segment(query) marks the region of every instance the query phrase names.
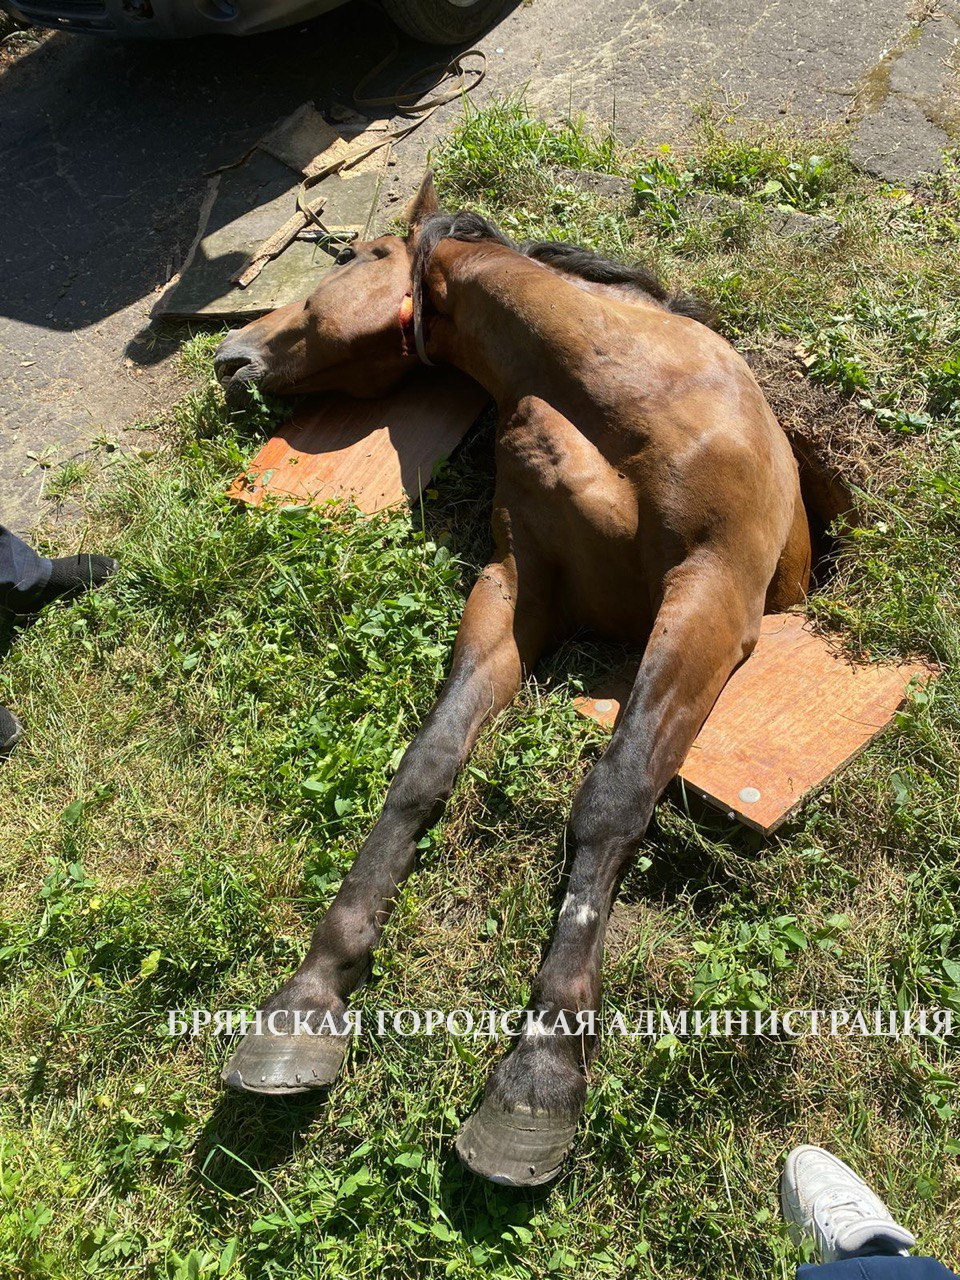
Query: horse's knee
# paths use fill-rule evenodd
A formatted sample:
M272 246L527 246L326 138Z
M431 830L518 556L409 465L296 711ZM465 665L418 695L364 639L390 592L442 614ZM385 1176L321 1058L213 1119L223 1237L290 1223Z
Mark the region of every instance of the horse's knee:
M384 810L402 817L424 819L432 813L435 807L447 799L454 785L460 762L458 743L449 736L429 735L419 741L415 740L404 755L397 773L389 789Z
M630 857L635 851L647 829L655 800L650 782L643 771L623 767L609 751L590 772L578 791L574 800L568 830L575 849L594 849Z

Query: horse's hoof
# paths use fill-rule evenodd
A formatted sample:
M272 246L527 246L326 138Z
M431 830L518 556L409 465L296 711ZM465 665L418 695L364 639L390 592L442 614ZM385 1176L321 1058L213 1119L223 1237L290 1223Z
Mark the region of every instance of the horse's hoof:
M262 1033L247 1032L236 1051L223 1069L221 1078L226 1086L239 1091L274 1096L287 1096L328 1088L336 1081L346 1054L349 1035L273 1034L265 1029Z
M487 1095L477 1112L466 1121L456 1141L456 1149L461 1161L475 1174L500 1185L533 1187L547 1183L558 1176L564 1158L572 1145L576 1130L576 1120L555 1114L535 1111L524 1105L508 1111L499 1101Z

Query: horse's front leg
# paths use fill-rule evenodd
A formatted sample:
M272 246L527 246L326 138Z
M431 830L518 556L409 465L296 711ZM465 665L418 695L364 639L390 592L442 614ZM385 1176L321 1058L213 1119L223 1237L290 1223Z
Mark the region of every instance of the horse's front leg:
M340 1069L347 1047L345 1003L351 991L367 976L374 951L402 884L412 870L417 842L447 797L484 721L512 701L525 672L534 665L543 642L546 612L532 582L519 584L513 557L488 565L470 594L458 632L451 673L435 706L404 755L388 791L382 815L356 857L332 903L315 930L309 952L297 971L263 1007L259 1030L249 1030L221 1074L226 1084L238 1089L267 1094L290 1094L330 1085Z
M576 1033L577 1014L599 1013L604 933L618 883L639 847L660 794L679 767L730 673L755 645L763 609L763 588L746 594L731 575L682 566L671 574L626 710L608 748L576 794L567 831L567 848L573 859L552 945L533 987L528 1021L514 1048L492 1073L480 1108L467 1122L457 1140L457 1152L471 1170L498 1183L536 1185L554 1178L572 1141L585 1098L585 1070L598 1045L587 1035ZM566 1034L561 1014L574 1034Z

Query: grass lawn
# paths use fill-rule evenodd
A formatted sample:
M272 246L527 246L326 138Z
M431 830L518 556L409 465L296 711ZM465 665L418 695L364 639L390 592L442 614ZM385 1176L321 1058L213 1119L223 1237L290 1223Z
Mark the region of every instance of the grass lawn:
M332 1277L791 1277L796 1255L779 1222L774 1181L790 1144L821 1140L859 1167L920 1237L923 1251L960 1264L956 1045L929 1039L608 1039L593 1072L579 1144L558 1184L535 1194L498 1189L463 1172L451 1145L503 1044L442 1038L360 1038L328 1102L260 1101L221 1093L222 1040L167 1036L167 1009L253 1007L299 960L311 928L377 813L391 772L442 680L463 597L486 553L492 424L477 429L414 512L365 521L347 509L248 511L222 496L278 407L228 416L210 373L215 334L188 342L182 359L193 388L163 424L152 456L112 454L98 479L82 468L54 477L53 494L81 503L83 546L118 554L123 571L104 592L47 614L22 636L0 671L0 699L19 711L29 735L1 774L0 1276L57 1278ZM810 609L857 650L875 655L926 653L945 667L932 695L914 697L894 727L769 842L686 807L671 791L622 894L606 964L606 1013L652 1008L960 1008L958 574L960 563L960 177L955 166L911 193L870 181L852 170L836 137L763 132L707 113L688 150L627 148L576 123L547 127L515 100L466 117L436 156L442 196L498 218L509 234L564 237L656 266L667 281L713 300L725 331L751 359L784 423L806 433L859 486L862 517ZM603 732L573 714L570 695L618 655L584 642L559 652L483 739L440 824L429 833L358 1007L521 1007L550 927L563 824L573 789L603 748ZM608 171L631 179L623 208L555 174L566 168ZM828 220L789 236L776 227L784 208Z

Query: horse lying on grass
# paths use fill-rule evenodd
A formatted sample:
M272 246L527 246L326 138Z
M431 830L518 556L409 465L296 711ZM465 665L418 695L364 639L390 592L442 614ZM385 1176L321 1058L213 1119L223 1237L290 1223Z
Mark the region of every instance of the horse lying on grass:
M475 213L442 214L429 174L413 203L408 237L386 236L345 249L312 295L229 334L214 357L217 374L231 403L251 382L276 395L336 390L363 396L385 394L421 363L456 365L490 392L498 410L493 528L495 552L466 601L448 680L389 786L383 811L320 923L301 967L263 1007L280 1031L309 1014L310 1026L345 1026L346 999L369 972L371 955L414 859L416 844L446 799L483 723L507 705L544 651L582 628L645 648L636 682L608 748L575 795L566 835L570 876L551 947L533 985L528 1029L491 1074L481 1106L458 1135L457 1151L471 1170L498 1183L533 1186L553 1178L571 1144L585 1097L585 1069L597 1042L550 1029L598 1007L604 932L616 889L646 831L655 803L680 766L731 672L753 651L764 612L784 611L805 600L811 565L811 538L792 448L742 357L704 323L695 303L668 295L654 277L569 246L545 243L517 247ZM331 1085L345 1057L346 1035L275 1034L248 1032L222 1074L228 1085L255 1093L290 1094Z

